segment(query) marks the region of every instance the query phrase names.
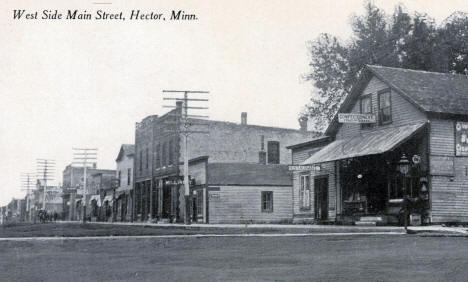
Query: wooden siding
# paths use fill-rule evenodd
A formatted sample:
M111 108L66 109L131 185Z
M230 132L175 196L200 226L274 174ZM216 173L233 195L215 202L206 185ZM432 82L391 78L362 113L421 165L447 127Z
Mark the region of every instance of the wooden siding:
M468 178L467 174L468 164L468 157L455 157L454 120L445 120L435 119L431 120L430 143L431 160L442 157L453 158L453 175L435 175L431 176L431 200L432 222L468 222Z
M371 94L372 108L373 113L377 115L377 123L371 128L361 129L361 124L353 124L349 123L341 125L337 133L336 139L340 139L357 135L363 132L369 132L373 130L377 130L388 127L393 127L415 122L420 121L427 120L426 115L395 91L391 91L392 121L390 124L384 125L378 125L378 91L389 88L389 86L374 76L368 84L360 96ZM354 106L350 112L353 113L360 113L360 100L356 99Z
M337 186L335 182L335 162L328 162L322 164L320 172L308 171L310 172L293 172L293 205L294 217L301 218L307 217L314 218L315 202L315 196L314 177L328 175L328 205L329 203L328 216L330 221L334 221L336 219L337 207ZM310 202L311 210L301 210L300 207L299 197L300 185L300 175L304 175L302 174L307 174L311 176L311 181Z
M325 146L319 146L321 147L316 147L310 148L312 147L307 147L299 149L292 150L292 164L300 164L306 160L308 158L314 153L318 151L324 147Z
M209 223L283 223L292 221L292 214L291 187L244 186L221 186L219 191L208 191ZM273 212L261 212L261 191L273 191Z

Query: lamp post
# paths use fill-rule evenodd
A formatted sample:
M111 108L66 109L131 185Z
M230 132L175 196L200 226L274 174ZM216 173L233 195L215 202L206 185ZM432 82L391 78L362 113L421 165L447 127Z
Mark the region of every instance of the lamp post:
M410 165L409 161L405 155L403 153L402 157L398 163L398 167L397 167L399 171L403 176L403 199L404 219L404 225L406 231L408 223L407 221L408 213L408 205L409 205L406 192L406 178L409 171L409 167Z

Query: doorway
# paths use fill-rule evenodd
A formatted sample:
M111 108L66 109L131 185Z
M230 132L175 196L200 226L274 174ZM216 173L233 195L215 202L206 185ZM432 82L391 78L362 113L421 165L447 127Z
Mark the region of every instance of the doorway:
M328 220L328 176L324 176L326 177L319 177L314 179L315 201L315 208L314 206L315 214L315 219L320 221L324 221Z

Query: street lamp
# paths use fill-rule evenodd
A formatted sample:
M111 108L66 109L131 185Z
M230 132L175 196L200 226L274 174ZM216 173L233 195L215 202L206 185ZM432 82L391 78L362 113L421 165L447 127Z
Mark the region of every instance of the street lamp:
M405 155L403 153L402 157L398 163L398 164L397 168L404 177L403 178L403 196L404 200L403 204L404 214L403 212L404 218L404 225L406 231L408 223L407 221L408 213L408 202L406 192L406 177L408 173L410 164L408 160Z

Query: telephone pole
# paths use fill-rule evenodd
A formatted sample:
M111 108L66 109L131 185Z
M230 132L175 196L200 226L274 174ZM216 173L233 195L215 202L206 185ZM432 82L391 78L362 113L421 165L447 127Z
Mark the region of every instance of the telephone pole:
M196 119L208 118L208 116L200 115L189 115L188 111L189 109L202 110L208 109L208 107L196 106L189 106L189 102L208 102L208 99L193 98L189 98L189 94L209 94L208 91L173 90L172 90L163 90L163 94L183 94L183 97L164 97L163 100L170 100L178 102L182 102L182 112L177 114L178 115L175 133L182 135L184 144L184 202L185 206L184 213L184 221L186 225L191 224L191 205L189 181L188 160L188 136L192 134L208 134L208 131L196 130L191 130L190 127L194 125L207 125L202 123L196 123ZM177 106L168 106L164 105L165 108L177 108Z
M21 186L23 191L26 191L26 210L27 212L26 217L28 221L32 221L32 217L30 205L31 190L35 187L34 174L35 173L22 173L21 176Z
M73 164L79 165L83 167L83 189L82 212L82 222L86 224L86 215L87 193L87 167L93 163L92 161L96 162L97 158L97 148L72 148L73 152L73 162L71 168L73 171Z
M47 159L37 159L36 162L37 176L39 180L43 180L44 184L43 197L42 209L45 210L46 208L46 201L47 185L47 181L51 181L54 180L55 166L55 160Z

